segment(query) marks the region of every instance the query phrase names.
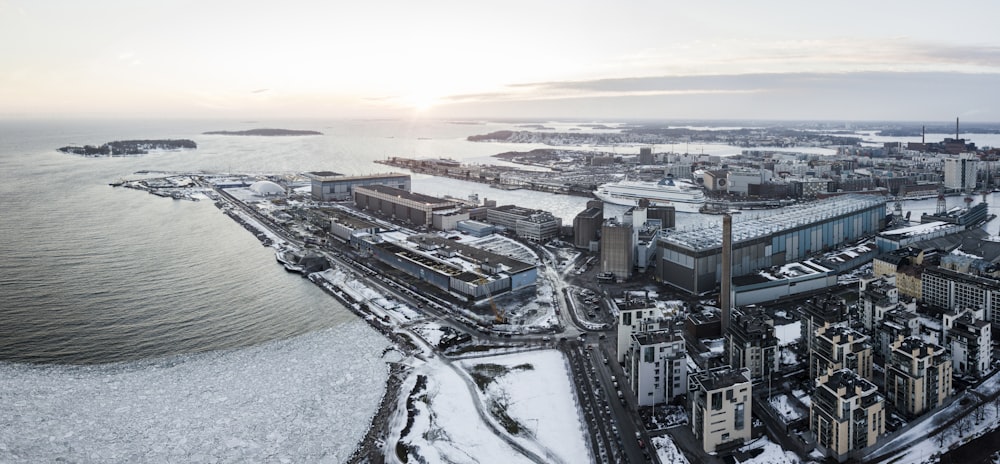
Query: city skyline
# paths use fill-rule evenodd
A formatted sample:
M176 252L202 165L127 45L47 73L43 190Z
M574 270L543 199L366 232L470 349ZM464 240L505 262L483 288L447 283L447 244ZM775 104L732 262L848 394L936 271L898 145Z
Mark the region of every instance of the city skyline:
M0 86L0 118L39 117L537 117L868 120L1000 121L1000 97L994 86L1000 79L1000 53L990 21L1000 13L1000 4L960 1L950 30L942 26L948 12L931 2L843 2L826 9L789 1L768 2L768 8L737 2L707 5L640 2L627 5L587 2L573 4L507 2L500 6L447 1L358 3L305 1L291 6L260 2L176 2L138 5L121 1L37 3L9 0L0 3Z

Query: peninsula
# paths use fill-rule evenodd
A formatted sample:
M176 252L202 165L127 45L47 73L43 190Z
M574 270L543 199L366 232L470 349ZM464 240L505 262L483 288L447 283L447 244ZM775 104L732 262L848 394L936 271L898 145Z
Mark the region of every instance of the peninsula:
M257 129L253 129L240 131L211 131L202 133L205 135L224 135L247 136L295 136L318 135L323 135L323 133L318 131L306 130L274 129L275 128L261 128Z
M98 146L89 145L79 146L65 146L57 149L64 153L71 153L90 157L111 156L130 156L147 154L149 150L197 149L197 145L194 141L186 139L164 139L162 140L134 140L114 141Z

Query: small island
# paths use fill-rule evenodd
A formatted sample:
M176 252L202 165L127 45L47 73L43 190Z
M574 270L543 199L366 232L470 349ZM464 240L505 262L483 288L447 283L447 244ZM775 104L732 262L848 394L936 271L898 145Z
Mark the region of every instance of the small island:
M79 146L67 146L59 148L60 152L92 157L111 156L131 156L147 154L151 150L197 149L197 145L194 141L186 139L165 139L161 140L134 140L114 141L98 146L89 145Z
M323 133L318 131L306 130L274 129L275 128L261 128L257 129L253 129L240 131L211 131L202 133L205 135L224 135L247 136L296 136L319 135L323 135Z

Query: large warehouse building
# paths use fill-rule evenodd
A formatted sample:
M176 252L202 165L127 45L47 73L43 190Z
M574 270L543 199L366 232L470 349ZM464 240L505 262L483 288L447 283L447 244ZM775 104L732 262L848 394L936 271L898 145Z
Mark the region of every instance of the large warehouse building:
M434 212L456 211L460 202L442 199L383 185L369 185L367 186L354 186L353 191L355 204L361 209L376 212L403 222L407 222L416 226L433 226ZM467 215L461 219L469 219Z
M884 197L869 195L844 195L796 207L791 207L779 213L733 223L732 276L736 277L750 274L762 269L804 259L810 255L876 233L884 227L886 212ZM657 276L664 283L693 294L699 294L713 291L721 280L722 230L717 224L694 229L662 231L657 248Z
M406 243L385 241L372 245L372 251L375 258L440 289L473 300L498 295L536 284L537 270L535 265L432 235L420 235L409 238Z
M411 179L409 174L393 173L359 176L346 176L339 173L328 171L316 171L314 172L305 172L304 175L311 180L311 186L312 198L317 201L344 201L352 199L353 188L357 186L384 185L408 191L411 189Z

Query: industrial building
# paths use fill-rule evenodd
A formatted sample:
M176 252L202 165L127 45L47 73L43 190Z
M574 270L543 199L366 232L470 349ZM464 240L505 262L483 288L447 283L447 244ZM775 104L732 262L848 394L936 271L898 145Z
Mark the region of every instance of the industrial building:
M891 345L891 356L885 359L885 389L887 400L897 411L908 417L913 418L942 404L950 396L952 388L952 363L944 348L935 344L927 343L917 337L896 339Z
M835 286L837 282L838 273L810 259L799 262L791 263L768 269L763 269L755 273L737 277L732 279L732 299L734 306L741 306L762 303Z
M470 220L459 221L456 226L459 231L475 237L484 237L495 232L495 227L490 224L470 219Z
M548 212L541 211L533 214L526 218L517 220L515 226L515 233L517 237L538 243L545 242L559 236L561 232L562 220Z
M392 242L386 241L373 244L371 248L374 257L391 266L447 292L462 296L472 301L534 285L537 279L537 269L534 265L432 235L410 236L406 242Z
M737 277L753 273L760 269L781 265L807 258L812 254L872 235L884 227L886 214L884 198L870 195L845 195L791 208L779 213L733 222L732 276ZM693 294L701 294L714 290L721 278L722 230L717 226L711 225L698 228L664 231L658 238L657 278L664 283Z
M409 174L393 173L359 176L346 176L339 173L328 171L316 171L314 172L305 172L304 176L311 180L311 186L312 198L317 201L344 201L352 199L353 188L359 186L384 185L407 191L411 190L411 179Z
M608 219L601 228L600 264L601 273L605 275L614 275L615 279L622 281L631 278L635 262L635 242L634 227L630 224L620 223L613 219Z
M935 221L911 226L883 231L876 236L876 244L880 252L884 253L932 239L958 233L966 228L957 224L940 221Z
M434 222L434 212L456 211L460 202L450 200L446 200L383 185L359 185L352 187L355 202L359 209L373 211L394 219L418 226L432 227ZM469 219L466 214L463 219Z
M814 436L819 450L828 456L842 462L854 456L855 452L875 444L879 436L885 433L885 399L878 392L876 385L848 369L826 372L817 379L816 389L812 396L810 407L810 432Z
M543 242L559 236L562 225L561 218L554 217L551 213L541 210L524 208L514 205L505 205L487 209L486 221L514 232L518 237L538 242Z
M727 366L699 372L691 376L691 390L689 394L692 431L696 439L700 440L706 453L714 453L727 448L739 446L751 438L752 384L747 369L737 369Z
M984 201L972 206L970 197L965 200L971 204L965 207L957 207L933 214L922 214L920 219L921 223L938 222L943 222L960 225L965 228L973 227L981 224L988 219L989 213L988 204Z
M576 215L573 221L573 243L576 248L586 249L592 251L596 251L596 245L599 239L599 234L603 220L603 209L599 207L589 207Z

